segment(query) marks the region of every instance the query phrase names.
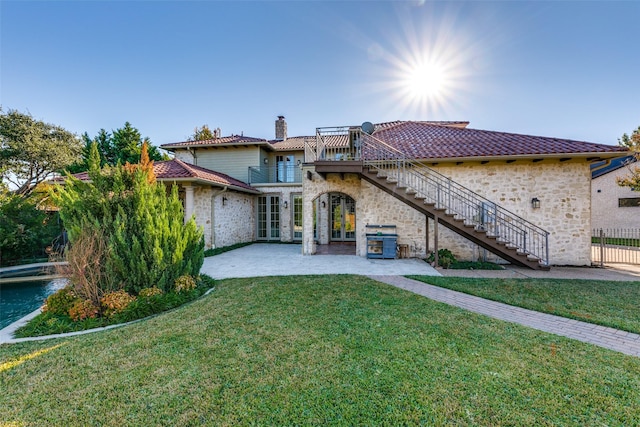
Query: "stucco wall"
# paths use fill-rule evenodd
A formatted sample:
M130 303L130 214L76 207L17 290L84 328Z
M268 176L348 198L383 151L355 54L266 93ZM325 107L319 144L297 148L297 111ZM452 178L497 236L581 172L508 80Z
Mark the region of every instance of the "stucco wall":
M636 229L640 228L640 207L619 207L618 202L618 198L636 198L640 197L640 192L636 191L632 191L629 187L620 187L616 182L616 177L628 175L629 171L625 167L593 179L592 184L592 228L597 229L601 228L606 229L622 228L627 229Z
M551 265L590 265L590 171L587 163L548 161L536 163L522 161L509 164L498 162L482 165L480 163L434 167L438 171L520 216L549 231L549 252ZM357 254L366 255L365 223L398 225L399 244L409 244L411 256L424 256L427 247L424 216L398 200L359 179L357 175L346 175L344 181L337 175L329 175L326 180L314 173L313 180L304 179L304 207L305 225L303 241L303 253L314 253L312 202L318 195L330 192L343 192L356 200ZM486 251L443 227L439 227L439 247L449 249L461 259L478 259ZM530 202L534 196L541 201L540 209L533 209ZM431 226L429 248L433 249L433 230ZM308 165L305 170L314 170Z

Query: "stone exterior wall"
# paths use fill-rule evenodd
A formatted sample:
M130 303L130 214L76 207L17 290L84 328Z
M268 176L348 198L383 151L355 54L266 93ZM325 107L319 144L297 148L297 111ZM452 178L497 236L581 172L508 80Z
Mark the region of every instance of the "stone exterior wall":
M583 162L569 162L549 161L533 163L529 160L510 164L497 162L484 165L476 164L455 166L433 167L437 171L466 186L481 195L548 231L549 235L549 257L551 265L591 265L590 246L591 215L590 208L591 184L589 163ZM467 258L474 255L480 255L483 251L467 241L456 237L455 241L451 238L450 249L455 253L459 252ZM540 200L540 209L532 209L531 199L535 197ZM442 232L441 237L447 234Z
M640 198L640 192L636 191L632 191L629 187L620 187L616 182L616 176L622 176L629 175L630 171L626 168L622 168L601 176L592 180L592 193L591 197L592 209L592 215L591 217L593 229L621 229L640 229L640 206L626 207L619 207L618 198Z
M535 163L528 161L519 161L514 163L496 162L483 165L479 163L434 167L438 171L494 202L550 232L549 241L550 263L554 265L590 265L590 171L587 162L570 162L546 161ZM312 166L305 166L305 175L307 170L313 172L313 180L304 179L304 219L303 254L315 254L315 242L313 238L313 203L316 198L330 192L340 192L348 195L356 201L357 253L362 256L366 255L366 224L397 224L398 243L409 245L411 256L424 257L428 248L433 249L433 221L430 220L430 242L426 241L426 217L384 192L353 175L348 174L342 179L337 175L328 175L326 180L314 173ZM450 249L459 259L475 260L484 256L486 251L478 246L443 227L439 227L439 247ZM531 200L535 196L541 201L541 208L532 209ZM487 260L497 260L492 254L487 254ZM319 218L326 218L328 214L320 212ZM319 239L324 244L322 234Z
M204 227L205 249L234 245L232 244L255 241L255 196L231 191L221 193L220 189L208 187L196 187L194 197L194 214L198 225ZM226 201L222 202L224 197Z
M293 224L293 207L292 194L302 194L302 185L255 185L265 196L272 195L280 197L280 241L285 242L293 242L293 232L292 228ZM284 202L287 201L287 208L284 207Z
M303 206L304 223L303 238L303 254L311 254L315 253L316 242L313 236L313 205L318 198L318 230L317 243L324 244L329 242L329 211L328 193L343 193L354 199L356 203L356 253L361 256L366 256L366 224L393 224L397 226L398 244L409 244L411 255L417 257L425 257L425 216L353 174L346 174L343 179L338 175L329 175L325 181L320 175L313 173L313 180L304 179ZM313 171L313 167L305 167L305 175L307 170ZM322 208L322 201L326 203Z

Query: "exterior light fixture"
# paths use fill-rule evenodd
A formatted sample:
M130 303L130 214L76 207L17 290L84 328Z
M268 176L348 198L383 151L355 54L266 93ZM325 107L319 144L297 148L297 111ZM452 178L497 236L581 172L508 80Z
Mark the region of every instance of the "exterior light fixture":
M268 164L268 159L266 156L263 161L265 163L263 164Z
M302 160L298 159L297 164L299 166L300 166L302 162L300 161Z
M533 209L537 209L540 208L540 204L541 204L540 200L536 197L534 197L533 199L532 197L531 204Z
M222 201L222 205L225 206L226 206L227 202L227 198L223 196Z
M283 206L286 210L288 207L288 201L284 201Z
M322 201L322 208L326 208L326 202L324 201Z

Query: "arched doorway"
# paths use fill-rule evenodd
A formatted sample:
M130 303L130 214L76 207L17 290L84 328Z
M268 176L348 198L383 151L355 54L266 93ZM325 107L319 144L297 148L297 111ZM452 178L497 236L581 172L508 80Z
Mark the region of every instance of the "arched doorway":
M356 204L354 199L347 195L342 193L329 193L329 216L330 242L356 242Z

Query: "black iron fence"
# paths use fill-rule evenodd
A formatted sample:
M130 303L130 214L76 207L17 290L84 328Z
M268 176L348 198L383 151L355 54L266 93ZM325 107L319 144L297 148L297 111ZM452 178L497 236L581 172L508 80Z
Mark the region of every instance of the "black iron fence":
M605 264L613 263L640 264L640 228L630 229L593 229L591 238L592 246L592 263L602 266Z

